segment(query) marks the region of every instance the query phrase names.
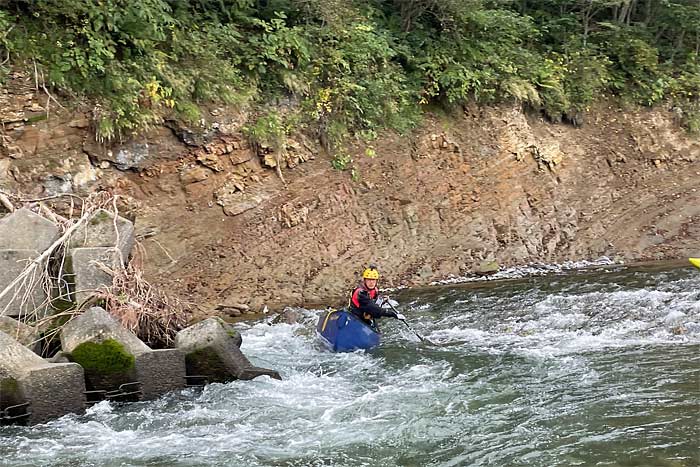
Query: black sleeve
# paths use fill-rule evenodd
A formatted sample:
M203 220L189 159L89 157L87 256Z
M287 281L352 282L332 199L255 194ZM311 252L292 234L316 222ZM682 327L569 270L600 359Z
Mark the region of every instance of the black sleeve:
M360 290L358 294L359 307L359 311L370 314L374 318L379 318L384 316L393 317L395 314L392 310L385 310L378 306L375 301L370 298L368 292L365 290Z

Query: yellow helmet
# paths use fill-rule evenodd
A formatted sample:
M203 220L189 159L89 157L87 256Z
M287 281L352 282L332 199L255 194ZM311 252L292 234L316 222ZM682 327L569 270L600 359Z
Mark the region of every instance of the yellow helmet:
M365 279L373 279L378 280L379 278L379 273L376 267L374 266L370 266L364 270L362 274L362 278Z

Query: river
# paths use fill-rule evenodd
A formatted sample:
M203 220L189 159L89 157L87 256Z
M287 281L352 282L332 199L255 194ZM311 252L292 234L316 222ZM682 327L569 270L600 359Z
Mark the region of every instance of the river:
M7 466L464 466L700 466L700 271L687 268L611 266L590 271L573 271L538 277L408 290L395 294L412 327L434 344L422 343L398 321L383 322L383 345L376 351L334 354L323 349L314 336L315 310L303 310L299 325L254 323L240 324L244 351L255 364L280 370L282 382L265 377L181 391L155 401L124 404L99 403L82 416L69 416L35 427L0 427L0 464Z

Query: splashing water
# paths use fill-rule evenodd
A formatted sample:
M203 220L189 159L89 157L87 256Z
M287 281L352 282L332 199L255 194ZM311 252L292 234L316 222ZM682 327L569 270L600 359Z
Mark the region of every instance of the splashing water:
M280 370L282 382L265 377L181 391L155 401L120 405L103 402L91 408L85 416L70 416L36 427L0 427L0 464L11 466L47 465L58 466L174 466L228 465L233 466L479 466L700 466L700 274L691 270L637 270L618 267L608 272L564 274L499 282L404 291L399 298L411 325L437 345L422 344L398 322L384 322L382 347L369 353L333 354L323 349L313 333L317 312L304 309L302 322L295 325L242 324L243 350L255 364Z

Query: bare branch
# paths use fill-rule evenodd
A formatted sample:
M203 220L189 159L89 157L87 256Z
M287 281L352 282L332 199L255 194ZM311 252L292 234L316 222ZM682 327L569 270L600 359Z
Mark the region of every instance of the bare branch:
M6 195L0 192L0 204L1 204L11 213L15 211L15 207Z

